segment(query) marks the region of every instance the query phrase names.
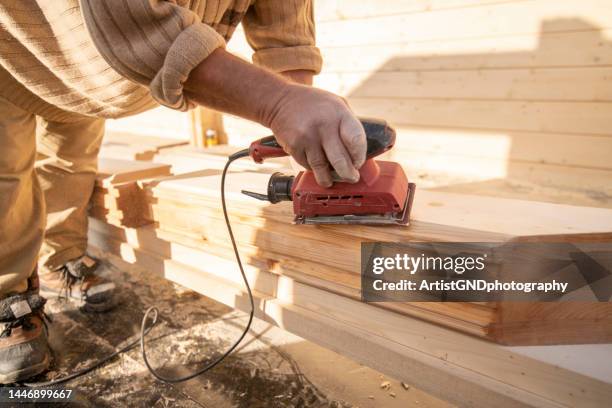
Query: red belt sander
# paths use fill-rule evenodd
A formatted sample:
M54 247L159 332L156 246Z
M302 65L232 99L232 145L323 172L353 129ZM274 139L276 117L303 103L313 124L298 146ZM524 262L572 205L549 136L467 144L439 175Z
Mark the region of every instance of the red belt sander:
M359 170L361 179L355 184L337 180L329 189L318 185L312 171L301 171L297 176L274 173L268 181L267 195L243 190L242 193L255 198L275 203L292 200L296 224L408 224L416 184L409 182L401 166L395 162L375 160L373 158L391 149L395 143L396 132L383 120L360 119L366 135L367 145L367 160ZM273 136L268 136L253 142L248 150L248 155L259 164L268 158L288 156Z

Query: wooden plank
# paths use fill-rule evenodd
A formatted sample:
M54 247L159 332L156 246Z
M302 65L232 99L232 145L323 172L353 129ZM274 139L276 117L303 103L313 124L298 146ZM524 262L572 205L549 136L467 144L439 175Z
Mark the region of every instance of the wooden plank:
M462 156L474 159L488 158L499 159L505 164L509 161L516 161L598 169L612 169L612 161L609 154L612 150L612 137L568 134L513 131L480 131L476 130L410 126L403 126L396 129L398 135L394 149L389 153L393 159L401 160L404 155L411 154L405 158L411 161L418 154L425 158L437 154L448 156Z
M568 339L570 344L586 344L590 342L585 337L612 338L612 308L608 302L581 302L544 303L508 302L500 305L498 321L491 327L492 335L504 344L539 345L567 343L562 339ZM555 341L551 340L550 332L555 332ZM564 323L559 325L559 321ZM581 336L586 336L581 340Z
M409 177L418 182L420 174L428 177L437 175L446 180L450 179L453 183L474 183L504 179L513 182L534 183L545 188L553 189L557 188L580 192L604 199L612 193L612 172L607 169L598 169L567 165L543 164L529 161L507 160L466 156L442 153L411 151L397 151L390 154L386 159L397 161L403 166ZM460 188L455 190L452 185L438 189L443 192L447 188L451 191L461 192ZM523 199L522 195L518 194L510 198ZM558 191L561 196L563 191Z
M608 102L612 100L612 67L583 67L581 68L544 68L510 69L422 71L417 70L397 72L351 73L323 73L316 78L316 85L335 93L354 98L397 98L483 100L558 101L574 102L578 101L595 102Z
M585 103L549 102L489 101L461 100L416 99L349 98L350 105L358 115L383 118L395 125L450 127L535 132L566 133L601 135L612 136L609 117L612 117L612 104L592 102Z
M579 234L612 234L612 210L587 208L509 200L419 191L413 210L413 221L409 229L403 226L384 228L361 226L291 226L292 210L289 203L272 205L252 200L238 192L245 186L266 186L269 174L244 171L230 172L227 189L228 204L238 244L265 269L271 268L284 276L305 276L303 283L317 287L324 287L326 281L337 282L329 289L343 296L356 297L361 241L407 242L416 241L502 242L514 237L547 240L554 235L577 241L591 239ZM151 217L161 230L190 237L198 242L195 246L216 246L230 253L228 235L218 233L226 228L219 206L219 172L207 170L142 184L147 193L138 197L151 212ZM489 329L489 325L496 321L488 309L481 319L473 306L468 315L453 306L446 310L437 306L433 308L393 309L476 334L480 326L480 335L512 343L511 329ZM94 195L94 209L106 206L102 190ZM550 329L550 341L570 341L568 335L561 340L553 335ZM607 338L588 337L590 342L603 341ZM120 216L108 218L111 222Z
M587 24L597 28L612 28L612 15L607 0L591 0L587 2L578 0L568 0L561 2L553 0L540 0L536 2L517 2L483 5L481 7L441 10L430 12L385 16L363 19L322 22L317 26L317 37L319 46L347 46L352 45L400 43L441 40L451 40L481 37L497 37L520 34L536 34L548 32L566 32L583 30ZM543 21L554 21L556 24L544 24Z
M91 200L94 205L90 211L99 218L110 221L116 221L125 225L136 227L151 223L153 219L149 204L146 199L146 195L138 181L171 175L170 165L142 161L99 158L98 171L95 188Z
M106 188L96 187L90 201L89 213L99 219L109 222L130 227L138 227L150 224L154 221L154 217L151 208L146 198L146 194L138 183L134 182L128 182L120 184L115 184Z
M462 8L475 7L480 7L487 4L493 4L522 1L520 0L393 0L384 2L372 0L360 1L359 3L349 0L326 0L328 1L315 2L315 17L317 22L341 20L370 18L379 16L426 12L438 10ZM531 0L521 0L524 1L533 1Z
M247 213L246 208L238 208L232 203L230 208L235 215L234 226L239 242L274 252L291 254L298 259L314 259L318 262L356 274L359 270L360 240L407 242L415 240L436 242L454 240L461 242L467 241L492 240L502 241L513 235L494 234L495 230L514 231L532 223L532 236L553 235L546 232L556 230L560 235L565 234L571 237L591 227L593 231L612 231L606 218L610 219L610 210L584 209L586 213L592 212L593 217L584 217L577 212L557 211L555 207L567 207L551 204L542 206L542 211L537 211L538 203L512 208L494 205L507 200L484 197L476 198L484 202L482 208L475 206L469 211L461 212L462 204L469 208L469 202L461 202L461 194L433 194L434 200L441 199L443 201L430 201L426 204L438 210L429 213L436 213L440 221L428 223L417 219L428 214L427 207L423 212L415 208L415 220L412 226L403 230L399 227L379 229L373 227L307 226L290 226L291 214L268 213L263 216L255 211ZM162 228L185 231L190 234L201 237L212 243L228 243L226 234L218 234L225 226L220 212L211 210L214 202L197 204L186 197L180 201L159 195L155 197L157 203L153 205L154 218ZM480 230L464 228L470 218L477 219L481 213ZM456 200L458 211L445 207L446 200ZM552 229L548 224L558 222L558 226ZM452 222L461 224L453 231ZM491 205L490 210L484 210L487 204ZM285 240L286 236L291 236L292 240ZM533 214L532 218L523 215ZM528 208L535 208L532 213ZM487 228L493 232L487 233ZM427 200L421 193L422 199Z
M165 176L171 174L169 165L165 164L153 163L141 161L133 161L105 158L100 158L98 166L97 184L106 186L114 184L118 184L138 180Z
M238 193L244 185L267 185L268 173L241 173L232 173L228 178L228 197L231 211L241 216L235 221L245 242L254 242L261 247L279 245L289 253L303 254L305 259L316 255L320 248L315 244L310 254L305 246L308 242L327 244L323 247L335 248L324 258L334 263L329 265L350 271L358 271L359 241L349 241L346 236L367 240L406 242L415 240L430 241L502 241L518 236L555 235L589 233L606 233L612 231L612 210L587 208L484 197L475 197L418 190L418 197L413 207L412 222L409 228L399 226L382 229L363 226L290 226L293 215L290 203L281 203L274 206L255 201ZM197 234L214 242L217 238L217 231L223 228L223 220L218 205L219 172L205 173L201 172L160 181L146 188L151 190L151 202L155 220ZM305 242L283 240L287 234ZM344 247L348 253L339 252ZM531 218L522 215L531 213Z
M369 364L400 379L409 379L417 385L434 388L436 393L452 400L474 406L490 406L493 400L506 406L570 406L599 407L612 397L612 385L519 355L482 341L416 320L393 314L363 303L340 298L334 295L293 281L286 277L280 277L276 299L256 294L257 314L295 333ZM222 282L199 269L195 270L171 261L163 264L165 276L240 309L244 310L249 306L242 291ZM154 259L157 255L123 245L123 256L133 259ZM326 321L325 330L336 335L331 337L323 335L320 330L312 330L310 325ZM287 315L294 307L307 312L294 321ZM390 358L389 352L397 352L396 358ZM441 386L440 381L449 381L445 386ZM103 250L106 241L102 240L101 245Z
M471 38L458 38L429 41L393 41L386 44L373 44L361 43L357 46L353 45L319 45L323 56L323 73L364 73L406 71L469 70L504 69L517 68L604 67L612 65L612 30L601 28L584 19L579 30L565 31L557 31L564 24L564 20L543 20L542 25L548 27L545 32L533 33L519 33L501 37L497 36L490 36ZM250 61L252 52L241 30L237 30L227 47L230 51Z
M418 372L418 379L411 384L422 384L433 389L432 394L443 396L448 400L460 402L466 401L466 395L473 407L485 407L493 400L506 407L528 407L527 403L516 402L522 397L509 393L505 395L499 391L496 382L483 376L471 375L467 371L468 379L461 378L454 367L440 362L388 340L374 336L369 336L362 330L296 306L279 301L254 291L255 316L300 336L351 358L361 363L377 369L386 374L407 382ZM175 262L169 262L162 276L184 286L194 288L206 288L206 296L234 308L248 312L248 299L240 287ZM119 267L123 267L123 262L132 263L137 257L140 265L147 269L151 267L146 262L155 262L152 254L147 255L126 245L120 247L120 260L108 246L102 245L98 247L90 245L89 251L97 256L104 257ZM536 396L542 407L559 407ZM431 385L445 383L445 388ZM478 377L485 378L483 382ZM368 350L367 355L362 352Z
M98 157L127 160L142 160L147 161L152 159L160 150L173 147L187 144L187 141L143 135L126 132L115 131L105 133L100 152Z
M311 226L293 226L295 230L308 231L341 231L348 234L375 239L383 236L388 239L401 237L421 239L447 241L450 237L444 234L456 228L465 230L467 236L472 231L482 231L482 238L490 237L519 236L605 232L612 231L612 211L605 209L589 208L514 200L508 200L419 190L413 208L413 222L410 227L397 226L383 229L364 226ZM246 186L259 186L265 188L269 176L263 173L237 172L227 177L228 200L231 206L246 205L239 210L251 214L262 214L266 217L277 215L285 222L292 217L291 203L283 203L272 205L254 200L239 193ZM156 197L164 191L176 197L180 196L187 200L190 195L211 198L213 203L218 203L219 175L199 177L195 173L193 178L186 175L176 178L167 179L155 184L152 190ZM428 236L426 225L439 225L440 230L437 236L431 230ZM531 220L522 214L531 214Z
M321 264L355 273L359 270L360 241L375 240L393 242L406 242L411 240L440 241L456 239L460 241L503 240L503 236L518 236L564 234L578 241L582 238L574 234L612 231L612 211L595 209L508 200L473 198L458 195L432 194L419 190L419 197L413 208L413 225L409 228L388 228L327 226L308 228L290 226L291 210L285 206L263 206L258 209L240 203L245 197L230 194L230 210L241 216L232 223L239 242L253 245L264 251L289 254L297 260L305 261L315 259ZM156 185L154 195L156 202L154 206L155 217L161 227L171 225L179 230L189 231L211 243L227 243L227 239L217 233L225 226L219 212L202 210L206 208L214 208L215 197L199 189L214 188L218 183L183 178L175 182L171 179ZM497 335L505 342L521 341L512 337L512 331L509 326L505 331L492 330L492 338ZM257 185L256 179L261 179L261 185L265 185L266 175L243 174L239 186L247 181ZM552 335L553 329L548 329L548 342L570 341L568 335L562 338ZM190 200L192 195L207 196L210 202ZM597 332L592 330L588 342L598 341ZM228 191L232 194L238 193L238 186L229 184ZM242 176L238 173L232 175L234 183ZM182 196L181 203L175 202L172 197ZM610 339L610 332L599 339ZM580 334L581 342L587 338L586 334ZM188 208L199 208L196 213Z
M612 176L609 171L554 165L530 163L517 163L513 162L508 165L508 170L507 174L509 179L527 180L533 183L539 183L544 186L554 188L564 188L576 191L583 191L597 201L591 206L602 206L605 202L607 196L612 194Z
M196 236L188 237L182 232L174 232L149 226L136 229L121 228L103 223L97 219L91 218L90 230L98 239L103 238L127 243L132 247L156 254L196 269L205 264L209 266L213 275L242 285L242 278L235 264L235 256L229 244L200 239ZM358 275L333 270L318 264L270 252L265 252L257 247L241 244L239 248L245 262L245 270L250 283L256 290L267 295L277 295L272 283L280 275L287 276L295 281L360 301L360 280ZM406 315L424 319L474 335L485 336L488 330L487 326L493 319L495 305L468 303L429 303L425 302L399 303L382 302L374 305ZM225 264L211 263L211 255L228 260ZM266 276L269 271L272 275Z
M504 37L492 37L415 42L411 41L371 45L321 47L324 61L323 73L363 73L409 71L513 69L576 67L603 67L612 65L612 30L600 30L585 21L583 29L578 31L540 33L537 38L532 34L515 35ZM250 55L239 43L233 43L238 51ZM554 21L542 24L555 25Z
M414 238L432 240L449 240L444 234L454 228L465 230L467 237L472 230L482 232L481 238L487 237L500 239L511 236L550 235L607 232L612 230L611 210L559 205L441 193L421 190L413 208L413 224L410 228L392 227L383 230L371 227L305 226L296 227L288 225L293 213L289 203L282 203L274 206L253 200L239 193L244 185L266 186L269 173L254 173L249 171L233 173L228 176L228 196L231 206L242 214L253 216L249 223L263 215L262 222L277 218L281 223L278 228L289 228L297 233L323 230L354 234L363 238L378 239L396 239L404 235ZM211 211L219 216L218 201L219 172L203 171L157 181L147 188L156 198L187 210L196 208L200 211ZM443 226L437 236L428 230L427 225L438 225ZM523 217L524 213L531 213L537 222ZM500 212L508 215L500 219ZM461 240L460 235L455 238Z

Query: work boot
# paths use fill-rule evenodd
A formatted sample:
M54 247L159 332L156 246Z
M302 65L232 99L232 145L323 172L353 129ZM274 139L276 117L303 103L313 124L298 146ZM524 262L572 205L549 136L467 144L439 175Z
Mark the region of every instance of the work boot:
M57 270L39 275L40 281L40 293L49 298L54 297L70 300L87 311L104 312L115 306L116 302L116 284L99 275L106 268L99 261L86 255L79 258L69 261Z
M44 319L46 318L43 311L45 300L33 290L29 290L28 292L10 295L0 300L0 384L8 384L25 380L41 373L48 368L50 360L50 351L47 338L47 328Z

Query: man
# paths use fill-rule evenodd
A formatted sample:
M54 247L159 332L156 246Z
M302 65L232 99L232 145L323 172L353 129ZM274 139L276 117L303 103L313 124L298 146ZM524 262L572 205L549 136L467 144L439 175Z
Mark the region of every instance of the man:
M71 296L90 309L104 311L113 305L114 285L98 276L98 262L86 256L86 205L91 195L105 119L137 114L160 104L183 111L199 104L244 117L271 128L285 150L304 166L313 170L320 185L331 186L330 164L343 179L358 181L358 169L365 160L366 143L363 129L342 98L307 86L321 67L321 57L315 45L312 6L310 0L103 0L2 0L0 10L0 384L21 381L46 370L50 358L43 318L44 299L40 296L37 269L39 251L43 245L40 263L42 285L47 293ZM228 53L223 47L241 21L254 52L254 66ZM38 149L45 157L36 168L36 119L40 129ZM43 242L47 215L46 238Z

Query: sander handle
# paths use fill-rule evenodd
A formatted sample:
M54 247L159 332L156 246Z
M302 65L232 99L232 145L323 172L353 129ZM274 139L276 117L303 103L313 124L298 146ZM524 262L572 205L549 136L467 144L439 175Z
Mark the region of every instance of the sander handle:
M266 159L276 157L281 157L288 156L288 153L286 153L277 141L274 135L270 135L257 140L251 143L249 150L249 156L257 163L262 163Z
M370 159L379 155L387 151L393 147L396 137L396 133L394 129L388 125L386 121L375 119L367 119L359 118L364 129L366 136L367 147L366 158ZM288 155L279 144L274 135L271 135L252 142L248 150L250 157L257 163L261 163L266 159L276 157L283 157Z

